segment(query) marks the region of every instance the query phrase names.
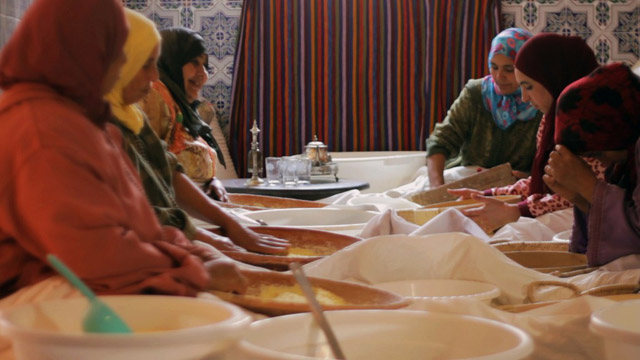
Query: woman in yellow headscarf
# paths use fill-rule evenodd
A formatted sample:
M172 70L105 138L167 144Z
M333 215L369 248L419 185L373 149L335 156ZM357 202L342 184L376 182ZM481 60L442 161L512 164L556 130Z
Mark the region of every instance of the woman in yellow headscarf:
M268 253L282 252L288 245L287 241L258 234L239 223L231 216L211 200L182 172L182 168L174 155L166 150L160 140L150 127L145 115L136 103L150 91L151 82L158 79L158 70L156 65L160 51L160 36L153 23L142 15L130 10L125 10L130 27L130 32L124 48L127 61L122 70L120 79L107 97L122 133L124 146L139 173L145 192L161 223L181 229L188 238L208 243L221 250L243 250L236 245L245 249ZM219 225L228 237L219 236L203 229L194 227L184 210L179 208L178 204L192 215L210 223Z

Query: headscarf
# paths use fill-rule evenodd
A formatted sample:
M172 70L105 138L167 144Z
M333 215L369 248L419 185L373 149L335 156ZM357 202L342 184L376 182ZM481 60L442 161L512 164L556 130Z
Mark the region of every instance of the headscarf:
M90 120L99 125L106 123L110 117L109 104L103 99L102 86L108 68L121 54L128 30L121 2L117 0L36 0L30 7L9 41L4 47L0 56L0 87L7 90L14 84L27 82L45 85L80 105Z
M125 104L122 95L123 90L134 78L142 68L148 59L152 51L160 42L161 37L153 22L137 12L129 9L125 9L125 15L130 27L130 31L124 46L124 50L127 60L121 71L120 78L111 91L106 97L111 106L111 110L117 119L125 126L135 134L139 133L144 123L144 117L140 109L134 104Z
M195 110L196 102L192 104L188 103L184 87L184 80L182 72L182 67L194 58L206 53L206 48L204 39L196 32L185 28L171 28L161 31L162 41L162 48L158 66L160 74L160 79L167 87L173 98L180 108L183 115L183 125L189 134L195 138L201 137L216 151L219 162L224 166L226 165L220 148L211 133L212 129L205 123L202 120ZM205 63L208 68L208 62Z
M542 85L550 93L554 100L549 111L545 115L545 120L540 143L537 149L531 172L530 194L551 193L542 180L542 176L550 153L554 147L555 110L557 98L565 87L580 78L587 75L598 66L593 50L580 37L572 36L566 36L550 33L543 33L535 36L525 43L516 56L515 65L516 69Z
M627 150L629 154L626 168L635 168L635 145L640 135L640 79L633 73L629 67L621 63L614 63L599 68L587 76L571 84L563 91L558 100L556 120L555 137L556 143L564 145L575 153L594 151ZM631 174L635 178L635 170Z
M492 76L489 75L482 79L482 89L483 103L486 109L492 113L494 121L499 128L504 130L508 128L517 121L527 121L533 118L537 115L537 111L530 103L522 101L520 87L516 91L510 94L504 94L500 93ZM531 32L517 28L510 28L501 32L493 39L488 57L489 63L489 68L492 59L496 54L501 54L514 60L518 51L528 39L532 37Z

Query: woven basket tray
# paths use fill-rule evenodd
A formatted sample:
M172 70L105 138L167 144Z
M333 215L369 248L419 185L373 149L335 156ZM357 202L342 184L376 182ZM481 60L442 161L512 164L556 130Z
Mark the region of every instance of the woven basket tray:
M312 201L288 198L271 196L248 194L228 194L229 202L217 202L220 206L228 208L242 208L248 210L280 209L287 208L321 208L326 206L328 204Z
M517 242L508 242L493 244L494 247L502 252L529 251L553 251L568 252L568 243L552 242L548 241L544 241L528 242L519 241Z

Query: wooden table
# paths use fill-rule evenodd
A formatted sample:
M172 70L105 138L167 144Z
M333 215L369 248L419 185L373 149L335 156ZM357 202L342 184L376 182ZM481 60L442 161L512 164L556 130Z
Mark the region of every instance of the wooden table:
M307 200L316 200L324 198L353 189L361 190L369 188L369 183L364 181L345 179L340 178L338 182L331 180L312 180L310 184L300 184L293 186L287 186L280 184L265 184L256 186L249 186L245 185L246 179L225 179L221 181L228 193L241 193L283 197Z

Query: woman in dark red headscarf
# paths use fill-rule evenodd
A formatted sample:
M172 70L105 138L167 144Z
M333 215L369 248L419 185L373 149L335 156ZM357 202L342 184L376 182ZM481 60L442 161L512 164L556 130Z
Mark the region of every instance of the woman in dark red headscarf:
M640 253L640 194L637 183L640 155L640 79L625 65L617 63L601 67L588 76L575 82L563 91L558 101L555 130L555 140L558 144L550 155L544 180L551 189L574 203L574 226L570 249L575 252L586 253L590 266L599 266L623 256ZM574 154L595 157L608 166L605 181L598 180L587 164Z
M520 216L535 217L554 211L565 209L573 206L569 201L554 194L544 186L542 179L547 159L554 145L553 138L555 118L555 106L557 98L565 87L574 81L588 74L598 66L593 51L581 38L550 33L537 34L526 42L517 54L515 62L515 74L521 87L523 101L528 101L544 114L537 133L538 140L536 153L530 176L510 186L485 190L481 195L520 195L525 199L516 205L506 204L497 200L480 196L480 192L463 189L450 192L465 197L473 197L486 203L483 207L462 211L484 227L494 229L511 222L517 221ZM598 161L590 160L594 171L602 176L604 169Z
M91 288L100 293L155 293L191 295L211 284L208 270L215 269L215 260L203 264L200 255L209 256L193 245L175 228L161 227L147 201L138 178L122 147L118 129L108 122L111 112L103 97L118 79L120 68L124 62L123 47L128 31L120 0L37 0L32 5L0 55L0 86L4 91L0 97L0 244L0 299L19 291L5 303L56 277L44 258L49 253L56 254L74 270ZM228 281L241 283L242 278L229 273ZM229 271L229 266L223 264L221 270Z

